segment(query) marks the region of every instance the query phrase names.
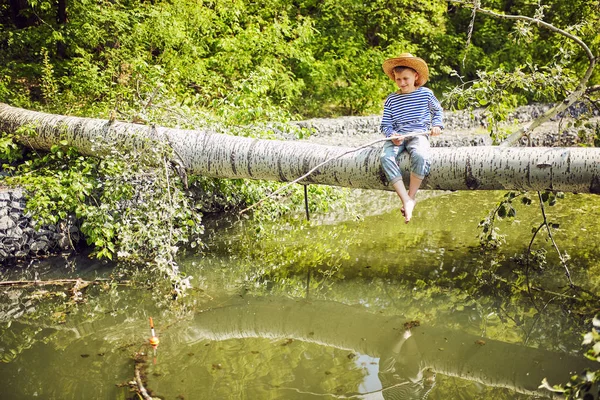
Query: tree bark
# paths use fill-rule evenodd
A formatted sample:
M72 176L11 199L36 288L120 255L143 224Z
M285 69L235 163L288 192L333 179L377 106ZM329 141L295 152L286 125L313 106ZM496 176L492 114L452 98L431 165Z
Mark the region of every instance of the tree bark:
M27 16L21 11L28 9L29 5L26 0L9 0L9 6L11 14L11 19L13 23L17 29L22 29L27 27L32 26L36 23L37 19L33 16Z
M353 188L393 190L387 183L380 164L381 143L352 152L352 148L321 145L299 141L263 140L219 134L208 130L187 130L140 125L115 121L47 114L16 108L0 103L0 132L15 134L24 127L32 126L36 132L32 135L18 135L19 142L36 149L47 150L62 141L76 148L84 155L102 156L118 145L140 150L152 145L152 141L168 141L189 173L211 177L268 180L287 182L293 181L324 161L346 154L328 163L300 182L304 184L320 184ZM431 174L423 181L422 189L453 190L549 190L580 193L600 194L600 148L527 148L488 146L474 147L432 148ZM409 158L405 152L400 161L406 183L409 178Z
M58 28L60 32L64 33L68 21L67 12L67 0L58 0L57 5L57 20ZM61 58L65 58L66 54L66 45L63 36L63 38L57 41L57 55Z

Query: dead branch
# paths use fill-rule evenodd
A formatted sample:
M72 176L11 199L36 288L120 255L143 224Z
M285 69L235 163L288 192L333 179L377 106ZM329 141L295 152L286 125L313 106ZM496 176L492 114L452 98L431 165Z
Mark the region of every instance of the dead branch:
M553 236L550 228L550 224L548 222L545 210L541 193L538 190L538 197L541 211L543 219L543 222L541 226L545 227L547 231L549 239L550 239L562 265L565 270L565 274L570 286L572 287L574 286L569 269L567 264L567 260L561 252L556 243Z
M524 21L542 27L559 34L575 42L584 50L589 61L588 67L584 75L581 79L575 90L570 93L565 99L526 126L509 135L499 146L507 147L516 144L522 136L529 135L532 131L557 114L567 109L587 92L587 83L591 76L596 64L596 57L592 52L585 42L578 37L553 25L539 19L520 15L513 15L501 14L490 10L479 8L479 2L467 3L469 2L451 0L451 2L464 6L473 7L474 12L478 12L498 18L504 19Z
M142 374L141 371L144 366L141 362L136 362L135 367L135 381L137 385L137 388L140 394L144 400L153 400L153 397L149 395L147 390L144 385L142 378Z
M74 284L79 290L92 284L99 284L97 283L108 281L108 279L100 278L95 279L91 281L86 281L79 278L75 278L73 279L59 279L43 281L39 280L27 280L5 281L0 281L0 286L40 286L65 285Z

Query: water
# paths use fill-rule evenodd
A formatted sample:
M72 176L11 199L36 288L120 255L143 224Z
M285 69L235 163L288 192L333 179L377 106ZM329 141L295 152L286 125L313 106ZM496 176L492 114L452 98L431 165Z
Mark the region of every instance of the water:
M183 269L193 276L194 290L175 304L150 279L139 287L95 285L83 290L84 301L65 305L56 287L2 289L1 311L0 399L116 399L137 398L127 384L134 379L135 355L143 354L137 365L151 394L167 399L336 399L340 398L517 399L544 398L535 393L542 377L549 377L552 385L572 370L599 366L582 358L581 335L589 329L589 316L576 314L586 302L575 302L551 243L540 234L533 247L547 249L543 271L530 267L527 275L519 256L531 240L531 227L537 227L541 219L536 207L519 207L516 221L500 223L501 233L508 234L507 241L496 253L480 253L477 224L501 197L501 193L464 192L424 198L418 205L412 223L404 225L392 195L362 191L358 197L368 206L355 206L312 217L311 222L262 224L221 220L206 221L211 234L205 256L189 256L180 261ZM553 233L557 246L570 257L568 266L575 282L598 294L600 265L598 220L600 201L593 196L572 195L547 210L549 219L561 226ZM4 272L4 280L20 277L46 279L64 277L107 278L127 270L84 258L52 259L20 271ZM161 343L155 353L148 344L151 316ZM142 271L135 279L145 279Z

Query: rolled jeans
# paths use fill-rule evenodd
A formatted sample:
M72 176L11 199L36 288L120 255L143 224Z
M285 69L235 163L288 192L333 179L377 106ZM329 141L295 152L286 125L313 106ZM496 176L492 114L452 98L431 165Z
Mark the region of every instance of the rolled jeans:
M405 150L409 153L410 159L410 166L411 172L421 179L429 174L430 166L430 148L429 141L427 136L416 136L406 139L399 145L394 145L391 140L385 141L380 158L381 164L389 182L393 185L397 181L403 179L399 165L399 160L401 153Z

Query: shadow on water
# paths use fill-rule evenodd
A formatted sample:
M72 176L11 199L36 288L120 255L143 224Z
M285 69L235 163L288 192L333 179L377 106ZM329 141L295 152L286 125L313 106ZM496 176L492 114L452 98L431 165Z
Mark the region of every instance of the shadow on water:
M569 373L599 366L582 358L581 334L589 328L577 312L582 306L569 298L563 271L545 240L538 245L549 249L544 266L528 271L526 283L519 255L531 240L531 227L540 222L536 208L520 209L516 221L503 222L500 229L507 234L507 243L494 253L480 253L477 225L502 195L498 193L465 192L429 198L419 203L412 223L403 225L393 197L386 194L365 192L361 196L366 208L341 211L344 218L287 224L216 220L206 222L212 233L205 256L190 256L180 261L183 269L194 276L195 290L174 306L154 289L160 285L92 287L86 295L87 302L62 307L56 291L40 290L33 296L24 297L22 287L2 291L0 382L4 399L116 399L137 398L126 385L133 379L134 353L149 354L144 369L147 387L164 399L326 399L349 398L382 399L481 399L532 399L550 395L537 392L542 378L547 377L552 384L568 381ZM598 294L600 265L598 220L600 201L588 196L569 196L548 213L560 225L554 239L569 255L574 280ZM105 277L115 273L111 265L83 260L50 260L27 270L28 278L63 276ZM148 344L148 317L153 317L161 341L155 357ZM4 279L17 274L4 272Z

